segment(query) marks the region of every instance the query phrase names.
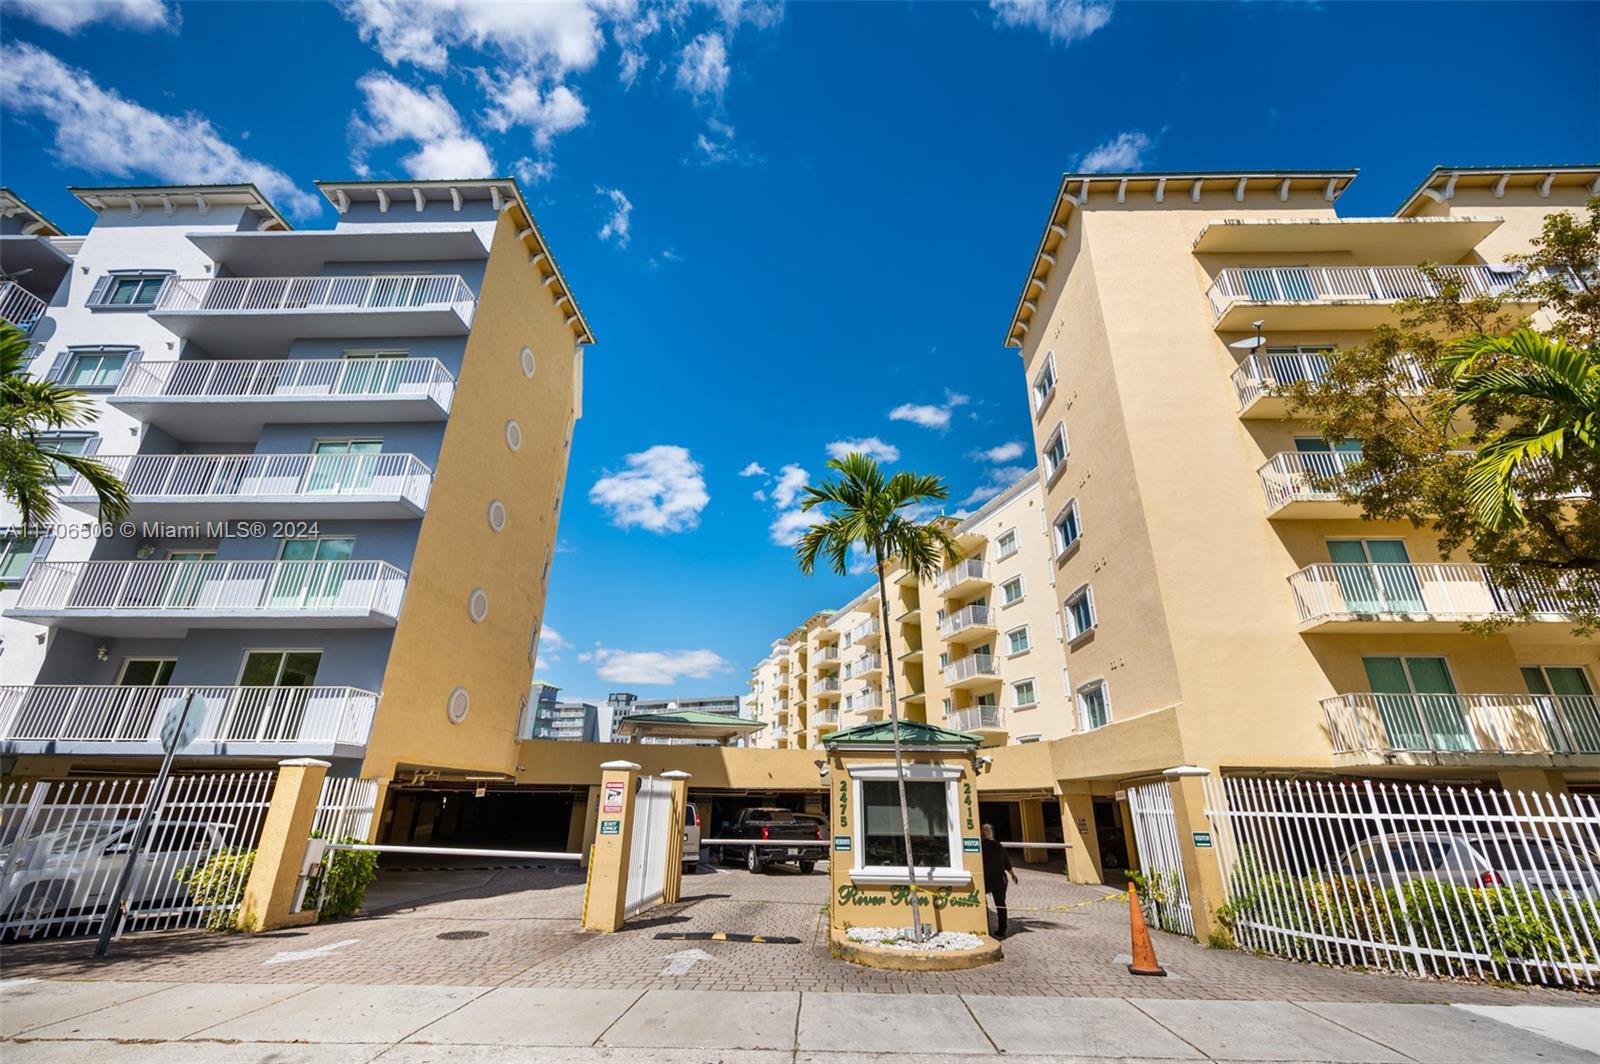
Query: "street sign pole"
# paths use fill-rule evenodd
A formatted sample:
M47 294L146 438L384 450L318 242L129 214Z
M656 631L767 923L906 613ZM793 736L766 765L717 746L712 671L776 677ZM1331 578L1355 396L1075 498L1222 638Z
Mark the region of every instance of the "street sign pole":
M156 778L148 794L102 924L93 956L97 960L106 957L110 942L122 917L124 898L147 834L154 811L163 795L177 748L187 746L194 733L187 726L196 691L191 688L176 714L169 713L162 726L164 756Z

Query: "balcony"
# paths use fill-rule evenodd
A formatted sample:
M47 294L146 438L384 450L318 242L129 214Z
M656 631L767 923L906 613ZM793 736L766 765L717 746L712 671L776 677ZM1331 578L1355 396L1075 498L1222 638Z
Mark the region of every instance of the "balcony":
M878 635L880 631L880 624L877 618L871 618L856 626L849 634L852 643L858 643L865 639Z
M1394 303L1406 298L1437 295L1437 286L1426 274L1413 266L1329 266L1232 267L1221 271L1207 292L1214 314L1215 330L1246 332L1254 319L1270 316L1270 326L1277 331L1304 329L1370 329L1391 319ZM1459 279L1465 296L1503 295L1523 277L1523 271L1485 266L1438 266L1440 277Z
M125 484L132 498L128 519L182 522L216 520L311 518L316 519L419 518L425 511L433 472L413 455L401 453L348 453L340 454L159 455L99 456ZM60 501L67 506L92 514L98 511L98 499L81 475L64 488Z
M1600 756L1600 701L1589 695L1475 694L1404 694L1352 693L1322 701L1335 754L1361 760L1420 760L1439 764L1442 755L1565 756Z
M1316 352L1290 352L1249 355L1230 375L1237 396L1240 418L1281 420L1291 414L1283 393L1286 388L1303 382L1316 384L1326 378L1331 362L1328 355ZM1391 368L1411 381L1408 393L1419 393L1429 384L1421 366L1410 356L1402 356Z
M974 734L988 736L1003 734L1006 730L1004 720L1004 710L998 706L975 706L952 711L949 718L950 724L958 730Z
M996 630L993 611L987 606L970 605L944 618L940 625L941 634L949 643L960 643L994 634Z
M818 648L814 656L814 660L818 665L833 662L838 662L840 659L840 649L836 646L827 646Z
M460 275L400 275L227 278L170 278L164 286L149 315L178 336L209 349L273 350L303 338L402 338L433 336L465 336L470 330L477 298Z
M907 624L915 626L920 624L921 615L920 605L912 605L907 609L895 618L896 622L902 624Z
M984 654L974 654L951 662L943 670L943 678L947 687L956 690L996 683L1000 680L996 659L992 655Z
M378 628L395 626L406 586L406 573L382 561L123 561L47 562L33 564L7 617L98 635L156 637L180 635L192 627L225 628Z
M857 678L867 678L881 674L883 670L883 658L880 653L866 653L854 663L853 675Z
M140 420L155 425L182 439L245 443L258 439L265 424L416 422L445 420L451 407L455 383L449 370L434 358L347 358L304 360L191 360L140 362L130 366L106 402Z
M836 730L839 726L840 718L839 709L820 709L812 711L809 716L809 725L819 731L829 731Z
M7 754L161 754L160 726L170 708L194 692L197 699L190 712L203 720L194 742L180 752L185 755L250 756L361 756L365 749L378 699L376 693L348 687L177 687L171 686L0 686L0 750Z
M937 591L942 596L951 597L983 587L988 587L991 583L985 563L979 558L969 558L942 572L937 580Z
M1492 578L1486 567L1470 563L1318 563L1306 567L1289 577L1302 631L1357 632L1398 632L1456 631L1463 622L1513 618L1526 608L1531 621L1558 624L1570 623L1573 609L1600 602L1600 582L1575 572L1559 577L1523 569L1500 582ZM1546 628L1538 633L1543 642L1557 636Z
M1267 515L1271 518L1358 518L1362 512L1360 505L1343 500L1335 489L1317 485L1342 476L1364 459L1361 451L1295 452L1279 452L1258 470L1266 501Z
M864 688L848 698L844 708L848 711L859 713L870 719L876 719L881 716L885 706L884 698L881 692L874 688Z
M836 676L827 676L818 679L812 686L812 692L817 695L837 694L841 689L841 680Z
M31 335L47 307L48 303L11 280L0 284L0 318L19 329L25 335Z

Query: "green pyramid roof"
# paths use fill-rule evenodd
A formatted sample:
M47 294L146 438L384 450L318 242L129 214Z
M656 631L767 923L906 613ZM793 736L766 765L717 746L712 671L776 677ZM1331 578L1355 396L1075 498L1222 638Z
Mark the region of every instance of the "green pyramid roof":
M983 739L976 735L922 722L902 720L899 725L901 746L922 747L958 747L975 748L981 745ZM821 738L825 748L837 745L858 746L893 746L893 722L886 720L878 720L830 733Z
M694 710L675 710L666 712L629 714L623 717L619 723L674 724L720 726L737 728L744 727L759 729L766 726L761 722L731 715Z

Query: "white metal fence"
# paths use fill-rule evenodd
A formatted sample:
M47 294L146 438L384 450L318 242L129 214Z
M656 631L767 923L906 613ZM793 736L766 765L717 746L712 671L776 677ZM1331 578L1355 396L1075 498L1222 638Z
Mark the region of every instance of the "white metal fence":
M1562 617L1600 602L1600 580L1575 572L1556 575L1523 570L1493 576L1487 567L1470 563L1322 563L1312 564L1288 577L1301 622L1355 615L1388 614L1430 615L1443 619L1472 619L1514 615L1524 610L1531 614Z
M399 357L283 360L246 360L242 359L141 361L127 368L114 393L118 398L232 398L342 401L429 397L447 411L453 398L454 378L438 359Z
M432 471L413 454L397 452L329 454L138 455L98 457L117 475L135 501L199 498L222 501L267 496L397 496L423 508L431 485ZM94 495L88 480L78 475L61 492L65 497Z
M470 322L476 302L472 291L460 275L395 275L229 278L172 278L164 285L155 305L155 311L343 311L454 308Z
M1294 959L1435 975L1594 986L1600 969L1600 805L1593 797L1355 781L1235 778L1207 779L1207 807L1227 895L1224 912L1239 946Z
M995 730L1004 728L1004 710L999 705L977 706L951 711L950 724L960 731Z
M660 901L664 894L668 832L683 829L674 823L672 812L672 783L668 780L656 777L641 777L638 782L629 847L629 872L625 893L624 916L630 916Z
M1365 692L1345 694L1321 701L1336 754L1383 754L1404 753L1600 754L1600 700L1591 695L1556 695L1472 693L1406 694Z
M1192 911L1180 850L1175 809L1169 783L1162 780L1127 787L1127 795L1138 855L1139 869L1149 886L1141 897L1143 908L1162 929L1190 936L1194 935Z
M1233 302L1332 302L1357 301L1388 302L1408 298L1438 295L1439 287L1426 273L1412 266L1349 267L1291 267L1247 267L1222 269L1207 293L1216 316L1220 318ZM1436 266L1439 279L1458 281L1465 296L1501 295L1523 278L1522 270L1489 266Z
M953 661L942 670L944 682L948 685L960 682L964 680L982 677L999 677L995 656L987 654L971 654L965 657Z
M325 779L313 823L312 832L314 836L335 840L353 837L364 842L371 838L371 829L376 810L378 783L375 779L341 778L329 778Z
M12 281L7 281L0 285L0 318L15 326L26 335L31 333L47 307L47 303Z

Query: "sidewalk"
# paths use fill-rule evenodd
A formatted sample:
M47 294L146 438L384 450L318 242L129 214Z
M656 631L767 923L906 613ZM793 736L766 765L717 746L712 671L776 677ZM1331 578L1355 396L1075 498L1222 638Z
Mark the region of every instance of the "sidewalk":
M1325 1061L1346 1064L1506 1064L1510 1062L1600 1062L1600 1010L1583 1007L1412 1005L1307 1002L835 993L279 983L72 982L12 979L0 984L0 1052L8 1064L160 1061L295 1064L302 1062L434 1062L609 1061L842 1062L852 1060L969 1060L1001 1054L1014 1061Z

